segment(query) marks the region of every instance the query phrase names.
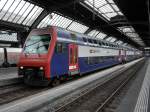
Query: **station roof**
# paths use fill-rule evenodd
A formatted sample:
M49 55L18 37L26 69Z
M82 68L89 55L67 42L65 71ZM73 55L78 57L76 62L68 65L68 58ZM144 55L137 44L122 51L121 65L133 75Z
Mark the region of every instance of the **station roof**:
M0 30L10 30L20 32L29 32L31 29L45 27L49 25L52 25L64 28L73 31L86 34L92 36L93 38L97 38L104 39L111 42L115 42L119 44L128 45L128 44L132 45L136 47L140 47L149 46L150 44L147 40L149 40L149 30L148 9L146 8L148 3L146 0L139 1L133 0L76 0L50 0L52 1L46 0L42 1L38 0L0 0ZM5 37L1 38L0 41L6 40L10 40L10 38L6 39ZM12 41L14 40L11 36ZM139 11L139 13L135 12Z
M123 14L114 2L113 0L85 0L84 3L88 5L101 15L106 19L107 19L109 22L111 18L116 16L119 15L123 15Z
M0 3L1 4L0 7L0 19L6 21L10 22L24 25L29 26L31 26L36 19L41 13L43 10L44 9L40 7L26 1L22 0L1 0Z

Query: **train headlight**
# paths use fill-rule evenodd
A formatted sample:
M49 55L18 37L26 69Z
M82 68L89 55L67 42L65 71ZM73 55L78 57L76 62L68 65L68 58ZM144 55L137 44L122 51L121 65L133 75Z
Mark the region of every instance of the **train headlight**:
M43 70L45 68L41 67L40 66L40 70Z
M21 66L20 69L23 69L25 67Z

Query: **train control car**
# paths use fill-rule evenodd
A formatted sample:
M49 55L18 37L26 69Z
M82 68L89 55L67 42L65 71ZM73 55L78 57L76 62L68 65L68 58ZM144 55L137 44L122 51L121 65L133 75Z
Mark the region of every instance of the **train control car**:
M35 29L31 31L26 41L22 52L20 58L18 66L19 67L18 74L24 76L24 82L29 85L47 85L51 82L53 86L59 83L59 80L69 76L76 75L80 75L100 69L112 66L126 61L130 61L133 60L134 54L129 52L131 49L114 43L107 42L103 40L97 39L95 39L86 35L76 33L60 28L52 26L50 27L38 29ZM132 50L134 53L133 48Z
M16 66L18 63L21 51L22 51L22 48L0 48L0 66L3 67Z

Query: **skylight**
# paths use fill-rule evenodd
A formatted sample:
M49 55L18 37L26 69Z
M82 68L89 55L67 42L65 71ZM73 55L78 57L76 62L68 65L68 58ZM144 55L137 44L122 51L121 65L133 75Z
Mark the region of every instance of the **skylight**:
M92 37L96 37L98 35L99 31L95 30L93 30L89 32L88 35Z
M43 19L38 26L38 28L47 27L49 25L53 26L57 26L63 28L76 32L81 33L85 33L89 27L86 26L78 22L74 21L73 20L61 15L54 13L52 13L50 14Z
M80 2L81 4L91 11L97 14L98 15L99 13L99 16L104 18L104 20L108 21L106 22L110 21L111 18L116 16L119 15L124 16L123 14L113 0L84 0L84 2ZM118 29L128 37L130 38L134 41L143 46L144 46L144 44L142 40L139 36L135 31L133 27L132 26L126 27L126 26L124 27L119 27ZM136 37L137 38L139 38L138 42L137 40Z
M134 41L143 46L144 46L144 44L142 40L138 34L137 34L132 26L124 26L122 27L118 27L119 32L120 31L130 38Z
M85 33L85 31L87 31L89 27L88 27L77 22L73 21L68 27L67 29L69 29L69 30L81 33Z
M0 20L8 21L11 22L19 24L22 24L27 26L31 26L33 23L41 13L43 10L44 9L40 7L26 1L22 0L1 0L0 3Z
M10 44L4 44L0 43L0 47L10 47L12 45Z
M129 44L125 43L122 45L126 46Z
M17 34L15 33L10 34L4 33L5 34L0 33L0 41L8 41L17 42L18 41L17 38Z
M91 31L86 35L90 35L89 36L101 39L104 39L107 35L104 33L97 30L93 30Z
M104 39L107 35L101 32L95 37L97 38Z
M97 12L102 16L109 21L110 21L110 18L115 16L118 15L124 15L122 13L114 2L113 0L84 0L84 3L89 6Z
M113 37L110 37L106 38L106 41L110 41L112 38Z
M120 41L115 42L120 45L121 44L125 44L123 42L119 40Z
M106 39L107 41L112 42L116 41L117 39L113 37L110 37Z
M38 26L38 28L45 27L48 25L59 26L57 27L67 28L70 23L72 23L72 20L69 19L55 13L51 13L51 14L46 16L41 22Z

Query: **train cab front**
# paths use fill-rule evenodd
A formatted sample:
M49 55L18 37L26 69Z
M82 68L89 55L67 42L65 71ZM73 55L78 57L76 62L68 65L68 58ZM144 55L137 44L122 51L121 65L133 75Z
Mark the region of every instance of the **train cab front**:
M37 29L32 31L29 35L26 41L22 52L20 58L18 66L18 75L22 75L24 78L24 82L29 85L36 86L45 86L49 84L50 82L50 61L52 52L52 48L53 46L51 40L52 42L52 34L50 28L45 28L47 29Z

